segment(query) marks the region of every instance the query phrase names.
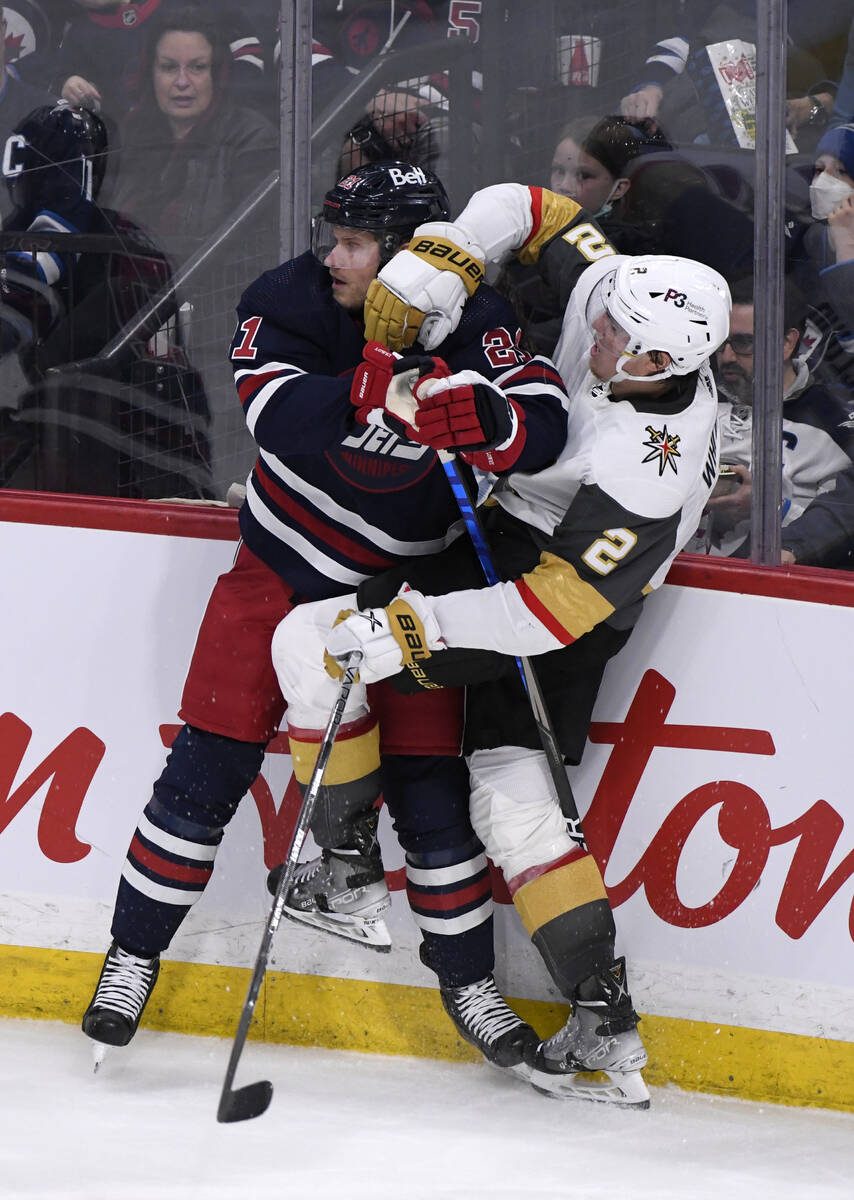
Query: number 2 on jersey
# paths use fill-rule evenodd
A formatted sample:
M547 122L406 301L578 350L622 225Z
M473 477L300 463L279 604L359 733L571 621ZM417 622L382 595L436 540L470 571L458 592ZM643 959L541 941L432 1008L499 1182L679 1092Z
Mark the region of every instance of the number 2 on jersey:
M596 539L580 557L592 570L603 576L609 574L637 543L637 536L627 528L606 529L601 537Z
M594 261L607 256L615 254L614 247L608 242L603 233L587 222L565 232L562 236L565 241L574 246L589 261Z

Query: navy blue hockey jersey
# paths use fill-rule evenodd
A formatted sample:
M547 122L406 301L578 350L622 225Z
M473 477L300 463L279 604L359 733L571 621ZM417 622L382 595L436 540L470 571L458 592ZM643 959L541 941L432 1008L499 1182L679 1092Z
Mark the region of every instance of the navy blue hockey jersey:
M245 291L238 305L238 326L229 352L248 427L259 447L259 455L249 479L239 524L247 546L307 599L320 599L353 590L365 579L410 557L441 550L460 515L435 452L376 426L359 426L349 394L353 370L362 361L363 327L333 299L327 271L308 253L263 274ZM436 352L455 370L474 369L499 384L517 405L526 430L513 470L532 471L553 462L566 438L566 396L555 368L546 358L532 358L518 347L519 329L509 303L484 284L467 303L458 328Z

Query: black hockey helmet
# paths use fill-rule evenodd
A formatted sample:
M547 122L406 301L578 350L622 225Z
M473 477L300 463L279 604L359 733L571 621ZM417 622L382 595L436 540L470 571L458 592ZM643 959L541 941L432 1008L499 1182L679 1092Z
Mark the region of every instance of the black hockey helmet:
M424 168L401 161L390 161L365 164L344 177L326 193L321 213L314 221L312 248L315 255L323 262L336 241L330 227L339 225L376 233L380 245L381 263L387 261L403 242L409 239L417 226L428 221L449 219L450 204L444 187L436 175Z
M32 111L8 137L3 151L2 170L12 202L17 209L35 213L45 209L61 211L82 199L94 201L102 184L107 162L107 130L100 117L87 109L73 107L64 100L55 105L40 107Z

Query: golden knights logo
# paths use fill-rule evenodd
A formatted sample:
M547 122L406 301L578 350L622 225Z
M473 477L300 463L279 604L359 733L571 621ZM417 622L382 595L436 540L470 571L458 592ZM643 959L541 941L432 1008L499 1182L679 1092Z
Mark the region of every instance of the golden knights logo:
M659 476L663 475L665 468L668 464L674 473L678 473L678 467L676 461L682 454L677 448L681 439L678 434L670 434L665 424L661 430L657 430L651 425L647 425L646 430L650 436L649 440L643 443L644 448L649 448L650 452L641 461L645 463L653 461L657 462Z

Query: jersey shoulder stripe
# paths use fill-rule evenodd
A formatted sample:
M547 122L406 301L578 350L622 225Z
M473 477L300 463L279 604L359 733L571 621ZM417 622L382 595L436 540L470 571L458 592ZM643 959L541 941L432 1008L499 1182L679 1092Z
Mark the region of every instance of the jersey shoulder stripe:
M521 262L531 264L536 262L540 252L547 242L572 222L582 210L576 201L552 192L544 188L530 187L533 224L532 231L519 251L518 256Z

